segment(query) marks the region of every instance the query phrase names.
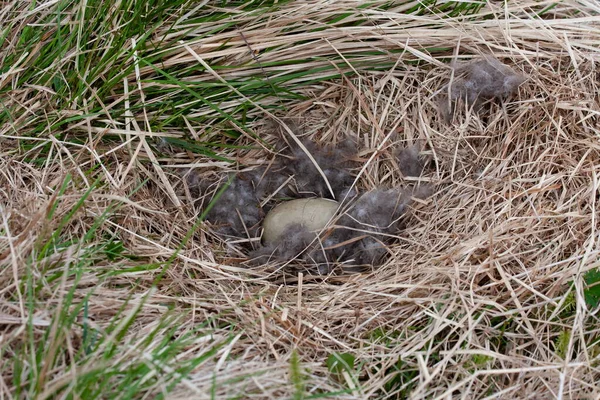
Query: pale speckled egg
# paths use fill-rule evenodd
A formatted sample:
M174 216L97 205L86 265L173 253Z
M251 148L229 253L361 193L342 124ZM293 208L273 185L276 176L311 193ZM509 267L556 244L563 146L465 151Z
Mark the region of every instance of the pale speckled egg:
M329 221L334 215L339 206L338 202L332 200L321 198L313 198L311 199L298 199L285 202L272 209L267 215L263 223L263 240L266 244L275 242L289 226L293 224L301 224L310 231L317 231L325 227Z

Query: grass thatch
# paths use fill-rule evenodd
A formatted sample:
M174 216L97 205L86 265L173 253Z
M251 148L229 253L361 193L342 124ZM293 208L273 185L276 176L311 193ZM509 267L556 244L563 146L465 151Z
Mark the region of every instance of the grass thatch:
M44 3L3 2L0 16L0 398L422 398L596 398L600 392L598 309L600 272L597 204L600 172L599 79L600 8L595 0L478 2L388 1L279 1L234 2L57 0ZM365 163L358 185L364 189L403 183L391 156L398 146L420 142L435 166L421 179L435 184L436 194L416 205L387 264L371 273L317 278L302 273L292 278L266 267L247 269L236 263L245 256L234 244L220 242L202 220L180 178L190 167L203 174L221 173L270 162L273 118L298 117L315 140L331 143L350 133L358 137ZM451 63L491 54L528 77L516 97L478 113L461 109L450 124L440 117L436 96L452 75Z

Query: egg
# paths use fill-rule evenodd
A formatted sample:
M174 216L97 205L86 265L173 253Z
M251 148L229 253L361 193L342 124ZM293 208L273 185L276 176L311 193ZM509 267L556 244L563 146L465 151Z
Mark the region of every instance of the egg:
M272 209L267 215L263 223L263 240L266 245L277 241L288 227L294 224L301 225L310 231L318 231L325 227L330 220L335 214L339 206L338 202L332 200L321 198L313 198L309 199L298 199L284 202Z

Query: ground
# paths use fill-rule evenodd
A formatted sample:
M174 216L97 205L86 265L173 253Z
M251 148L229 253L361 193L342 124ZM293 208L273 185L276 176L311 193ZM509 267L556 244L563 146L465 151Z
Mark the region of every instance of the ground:
M593 0L444 2L424 1L271 1L237 2L60 0L43 3L6 1L0 13L0 398L256 398L567 399L598 398L600 377L598 199L600 169L599 80L600 7ZM319 275L270 265L247 267L242 245L217 236L183 179L192 168L201 180L268 164L280 139L276 126L291 118L299 122L306 137L321 144L335 144L350 136L358 142L361 170L355 186L360 190L416 184L432 185L434 194L414 203L384 265L363 273ZM459 101L449 118L441 101L462 65L492 56L525 79L511 95L473 108ZM418 143L429 166L420 178L403 178L393 157L397 149Z

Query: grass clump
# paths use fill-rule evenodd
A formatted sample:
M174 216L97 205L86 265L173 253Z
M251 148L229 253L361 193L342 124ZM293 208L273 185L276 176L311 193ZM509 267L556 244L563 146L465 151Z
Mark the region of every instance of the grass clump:
M372 1L367 3L269 1L200 3L183 0L168 2L62 0L48 3L4 2L0 17L0 398L386 398L449 398L460 392L465 396L591 398L600 379L597 325L597 237L598 147L597 5L591 1L567 0L551 4L522 0L499 2ZM292 117L302 120L307 140L334 145L350 135L358 142L356 187L363 191L420 183L435 185L436 191L428 200L414 201L406 229L388 246L385 264L366 274L342 275L281 274L282 265L246 267L242 243L217 237L182 181L186 171L194 168L200 181L215 174L251 173L267 167L279 147L269 128L270 121ZM452 65L493 56L527 80L507 98L477 110L457 101L450 121L439 117L438 96L453 83ZM421 177L407 177L399 172L398 149L417 147L429 165ZM345 370L330 360L334 354L352 361Z

